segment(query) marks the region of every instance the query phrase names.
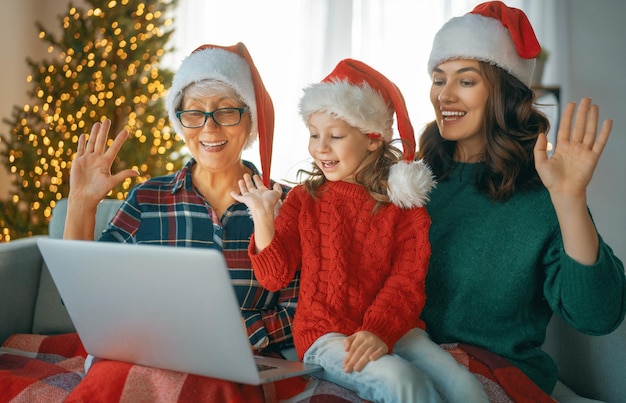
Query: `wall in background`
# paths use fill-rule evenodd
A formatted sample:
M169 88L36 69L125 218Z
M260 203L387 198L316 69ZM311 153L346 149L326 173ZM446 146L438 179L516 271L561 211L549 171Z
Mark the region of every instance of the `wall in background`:
M626 198L626 122L626 83L623 79L626 62L626 49L623 43L624 32L623 17L626 13L626 3L619 0L604 0L600 2L590 2L583 0L561 0L562 20L568 23L559 24L560 32L567 44L565 66L569 66L568 73L562 83L564 91L564 100L578 100L584 96L590 96L600 107L600 119L612 118L614 122L611 136L600 161L588 191L589 205L600 233L622 260L626 262L626 210L623 205Z

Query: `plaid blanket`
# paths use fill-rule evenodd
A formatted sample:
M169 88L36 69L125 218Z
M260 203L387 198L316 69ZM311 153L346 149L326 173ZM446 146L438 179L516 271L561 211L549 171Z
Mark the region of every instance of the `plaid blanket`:
M486 350L465 344L456 343L440 345L446 350L460 363L466 366L482 383L491 402L503 403L507 402L524 403L556 403L556 400L544 392L520 370L505 359Z
M357 403L363 402L355 393L328 382L306 377L300 377L283 380L259 387L161 369L152 368L109 360L95 359L86 376L84 372L85 359L87 355L76 333L51 336L19 334L11 337L0 347L0 403L41 402L76 402L95 401L118 402L204 402L253 403L257 402L310 403L316 402ZM505 360L482 349L462 344L441 345L479 378L483 384L492 402L539 402L554 403L554 399L544 393L520 371Z
M83 379L85 357L87 355L77 335L74 333L60 336L22 335L11 336L0 349L0 402L62 402L69 394Z

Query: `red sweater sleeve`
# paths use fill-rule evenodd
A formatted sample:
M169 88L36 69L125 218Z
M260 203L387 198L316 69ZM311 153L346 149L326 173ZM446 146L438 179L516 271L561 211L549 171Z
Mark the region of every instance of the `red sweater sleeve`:
M248 250L255 276L262 286L271 291L277 291L285 287L290 283L301 263L300 242L300 236L297 223L301 202L302 190L297 187L289 192L280 209L279 214L275 221L275 235L271 243L258 254L255 249L254 234L251 238Z

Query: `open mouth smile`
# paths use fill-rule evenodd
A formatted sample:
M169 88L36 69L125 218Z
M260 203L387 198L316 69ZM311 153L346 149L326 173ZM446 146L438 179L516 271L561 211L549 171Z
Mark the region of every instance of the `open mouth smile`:
M332 161L320 160L320 164L325 168L331 168L338 164L339 161L333 160Z
M200 141L201 146L205 148L217 148L226 145L227 141L215 142L208 142Z
M466 115L466 112L460 111L441 111L442 116L444 121L445 120L453 120L457 119Z

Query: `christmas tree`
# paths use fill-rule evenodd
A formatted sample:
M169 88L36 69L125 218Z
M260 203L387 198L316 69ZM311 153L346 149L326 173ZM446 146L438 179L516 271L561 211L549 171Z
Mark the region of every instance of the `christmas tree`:
M141 176L126 181L110 193L109 197L123 199L134 185L148 178L168 173L180 168L184 157L181 151L183 145L170 126L162 99L174 73L158 66L165 52L171 51L167 44L174 28L170 12L178 0L115 0L104 2L97 0L84 0L87 10L69 4L68 14L59 16L63 32L58 39L37 22L40 39L46 42L50 59L39 61L27 59L31 72L27 79L31 103L21 107L15 106L11 118L3 120L11 127L10 134L0 134L0 154L10 174L14 192L9 199L0 201L0 241L47 233L47 227L55 202L68 195L70 167L80 133L89 133L92 124L106 118L112 119L111 138L127 127L131 133L112 168L113 172L130 167L139 171Z

